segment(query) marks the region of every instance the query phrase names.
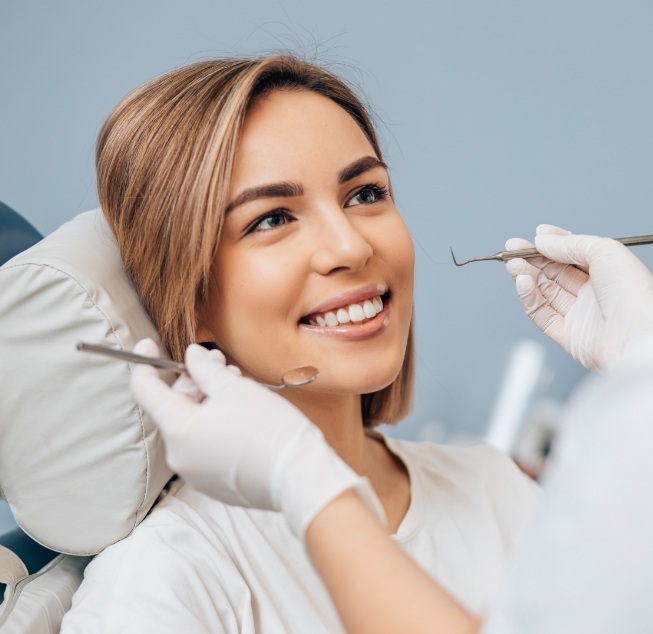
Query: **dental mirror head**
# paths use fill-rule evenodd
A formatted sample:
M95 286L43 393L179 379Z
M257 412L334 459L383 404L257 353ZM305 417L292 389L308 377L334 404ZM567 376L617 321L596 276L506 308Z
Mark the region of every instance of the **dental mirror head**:
M287 371L282 377L280 385L273 385L262 383L261 384L271 389L280 390L289 387L299 387L310 384L317 379L319 374L318 369L312 366L301 366Z
M151 357L99 344L81 342L76 345L78 350L95 353L136 363L141 363L164 369L171 370L178 373L186 373L185 365L168 359L163 359L156 357ZM299 387L310 384L318 378L319 373L316 367L310 366L303 366L289 370L282 376L281 383L276 385L257 382L266 387L276 390L281 390L290 387Z

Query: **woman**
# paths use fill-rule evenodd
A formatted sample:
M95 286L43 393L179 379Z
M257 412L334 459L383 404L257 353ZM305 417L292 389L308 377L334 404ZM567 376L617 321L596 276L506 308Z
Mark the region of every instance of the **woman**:
M650 456L653 445L653 428L650 423L653 395L653 276L633 254L616 242L589 236L571 236L555 227L538 227L537 248L549 258L509 264L523 307L537 325L588 367L608 372L585 388L569 411L537 515L522 542L482 631L486 633L557 632L573 634L624 631L646 634L653 625L653 614L646 594L653 580L652 511L648 501L653 472ZM270 464L280 460L277 447L300 442L304 454L319 462L329 449L319 436L300 434L312 424L260 388L230 373L221 356L191 345L187 352L187 364L195 386L207 397L199 404L189 401L182 391L190 379L179 380L172 391L149 366L136 367L132 383L137 399L153 413L170 449L174 465L195 487L220 500L233 494L233 480L224 476L237 470L250 498L269 501L273 490L282 501L277 508L290 516L310 490L293 490L292 482L311 473L300 459L284 465L293 476L271 484L268 474L242 456L267 456ZM462 608L386 536L380 523L352 490L327 501L306 529L305 541L313 561L328 588L349 634L396 632L460 634L479 631L480 621ZM251 390L250 399L260 391L270 417L277 413L281 424L275 427L276 447L270 450L267 427L251 408L231 408L237 389ZM153 342L140 342L142 353L157 354ZM509 241L508 248L523 248L523 241ZM214 462L196 467L210 455ZM376 583L381 591L368 592Z
M529 516L537 489L508 459L488 447L453 448L385 439L372 428L380 422L397 422L408 412L412 388L413 246L392 196L390 180L369 116L356 96L338 78L317 67L284 55L255 60L230 60L200 63L172 72L135 91L112 111L98 139L97 165L100 202L118 242L125 267L173 358L180 359L191 341L209 342L223 351L228 362L246 376L274 384L290 367L317 365L321 374L313 384L274 395L248 381L234 382L233 426L238 427L239 407L267 420L264 448L275 447L273 462L265 451L247 458L271 476L264 489L250 488L251 472L242 480L238 459L230 475L234 492L224 505L179 483L128 538L102 552L89 567L63 631L337 632L343 630L339 617L300 540L323 506L353 485L385 521L396 542L462 604L461 617L480 613L488 603L504 560ZM305 438L322 433L330 448L317 460L301 451ZM298 415L313 421L288 443L282 429ZM308 475L293 480L291 467L304 460ZM266 510L288 509L288 519ZM367 591L388 593L387 583Z

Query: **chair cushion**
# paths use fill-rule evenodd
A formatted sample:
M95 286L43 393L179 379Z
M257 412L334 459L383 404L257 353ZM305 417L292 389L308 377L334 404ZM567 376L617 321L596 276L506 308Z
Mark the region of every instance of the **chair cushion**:
M78 557L67 555L60 555L38 572L9 585L5 592L5 599L0 608L0 629L3 634L57 634L60 630L62 619L71 606L73 595L81 583L84 569L92 557Z
M153 424L134 402L129 389L130 367L127 363L76 350L78 341L101 343L130 350L138 340L148 335L158 342L158 335L122 268L115 240L99 209L79 215L34 246L0 267L0 392L0 493L8 502L19 526L40 544L59 552L81 555L97 553L110 544L128 535L149 510L172 473L165 463L163 446Z

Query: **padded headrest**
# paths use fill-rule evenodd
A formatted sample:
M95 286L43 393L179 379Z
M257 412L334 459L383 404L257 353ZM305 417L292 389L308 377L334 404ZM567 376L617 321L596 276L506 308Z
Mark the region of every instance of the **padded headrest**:
M138 340L147 336L159 341L158 335L123 270L115 240L99 210L81 214L0 268L0 495L6 499L18 524L34 539L52 550L73 554L93 554L128 535L149 510L172 473L165 463L164 446L153 424L134 402L129 387L130 367L127 363L76 350L79 340L131 349Z

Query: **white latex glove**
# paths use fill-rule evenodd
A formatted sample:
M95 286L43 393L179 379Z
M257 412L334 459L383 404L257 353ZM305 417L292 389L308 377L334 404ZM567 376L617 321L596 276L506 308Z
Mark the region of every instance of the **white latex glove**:
M554 341L560 345L575 359L591 370L604 369L618 364L629 349L643 339L653 335L653 275L627 247L612 239L583 235L573 235L568 231L549 225L539 225L534 246L546 257L509 260L506 265L510 274L516 282L516 290L523 308L534 323ZM507 249L519 249L534 245L523 239L511 239L506 244Z
M369 482L346 465L326 442L321 431L306 418L303 413L281 396L242 376L236 367L226 365L224 355L216 350L209 351L193 343L186 351L185 363L190 376L182 375L171 388L159 378L157 370L139 363L133 368L131 384L135 398L151 416L164 438L168 465L195 489L226 504L283 512L292 530L302 539L308 525L319 511L346 489L354 488L379 518L385 521L382 508ZM140 354L159 356L158 348L152 340L145 339L133 349Z

